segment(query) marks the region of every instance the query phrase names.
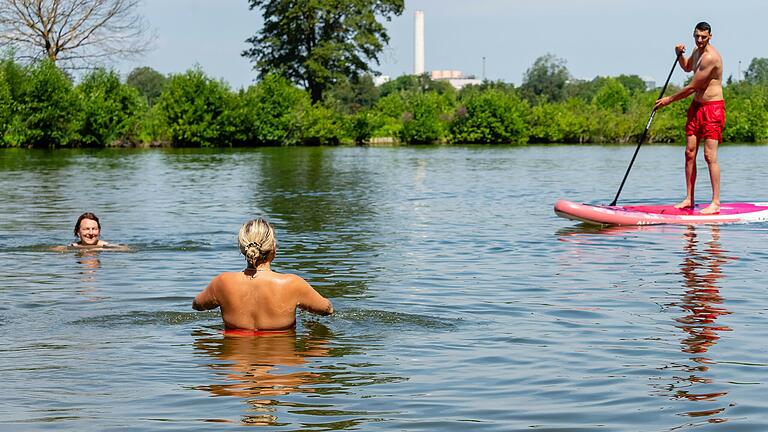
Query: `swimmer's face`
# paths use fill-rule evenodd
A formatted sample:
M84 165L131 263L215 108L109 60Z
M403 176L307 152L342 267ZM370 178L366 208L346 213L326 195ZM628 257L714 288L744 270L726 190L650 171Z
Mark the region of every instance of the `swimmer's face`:
M100 231L98 224L96 221L89 219L84 219L80 222L80 226L78 231L78 235L83 245L97 245L99 241Z

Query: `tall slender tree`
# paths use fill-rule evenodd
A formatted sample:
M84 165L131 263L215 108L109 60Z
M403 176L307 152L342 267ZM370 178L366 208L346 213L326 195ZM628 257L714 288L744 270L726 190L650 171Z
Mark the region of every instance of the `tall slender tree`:
M128 57L145 52L151 44L153 37L138 10L139 0L0 0L0 47L10 46L19 58L37 59L46 58L53 62L69 68L89 67L114 57Z
M253 60L261 78L271 73L278 73L309 90L313 102L321 100L324 92L340 78L356 79L363 73L372 71L369 62L379 63L379 55L389 39L386 29L379 19L391 20L393 15L400 15L404 8L404 0L250 0L250 9L260 8L264 19L264 26L256 35L246 40L252 47L241 54Z

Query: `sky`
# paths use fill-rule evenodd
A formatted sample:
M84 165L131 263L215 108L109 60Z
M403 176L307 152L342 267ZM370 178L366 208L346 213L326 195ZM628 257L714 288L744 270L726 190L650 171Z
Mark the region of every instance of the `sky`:
M761 33L768 10L766 0L735 0L730 2L706 0L407 0L404 13L387 24L390 40L374 69L393 78L413 72L414 11L423 10L425 17L425 70L460 70L468 75L520 85L528 68L542 55L551 54L564 60L573 78L590 80L597 76L638 75L655 79L658 85L662 85L675 59L674 45L684 42L689 52L694 48L692 33L697 21L707 21L712 25L712 43L724 58L725 77L741 78L754 57L768 57L768 45ZM259 10L249 10L248 0L144 0L140 10L157 36L153 50L141 57L117 63L115 67L126 76L134 67L149 66L164 74L181 73L197 65L209 76L223 80L234 88L247 87L255 81L257 73L241 52L250 46L244 40L260 31L262 21ZM678 68L671 81L679 85L689 76Z

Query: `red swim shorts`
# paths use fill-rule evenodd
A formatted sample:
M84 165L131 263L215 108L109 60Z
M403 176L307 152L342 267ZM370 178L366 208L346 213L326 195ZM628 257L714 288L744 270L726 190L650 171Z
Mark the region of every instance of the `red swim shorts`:
M713 139L722 142L722 133L725 123L725 104L723 99L717 101L699 102L693 101L690 106L687 112L686 136L696 136L700 140Z

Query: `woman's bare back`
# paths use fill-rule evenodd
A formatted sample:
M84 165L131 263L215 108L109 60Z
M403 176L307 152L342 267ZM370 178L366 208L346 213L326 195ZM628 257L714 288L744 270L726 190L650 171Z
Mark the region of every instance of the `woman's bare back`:
M305 280L298 276L290 274L281 274L277 272L248 269L240 272L227 272L219 274L195 299L192 306L197 310L206 310L221 307L222 318L227 329L269 330L280 330L289 329L295 326L296 307L318 314L327 315L333 312L332 304L311 287Z

